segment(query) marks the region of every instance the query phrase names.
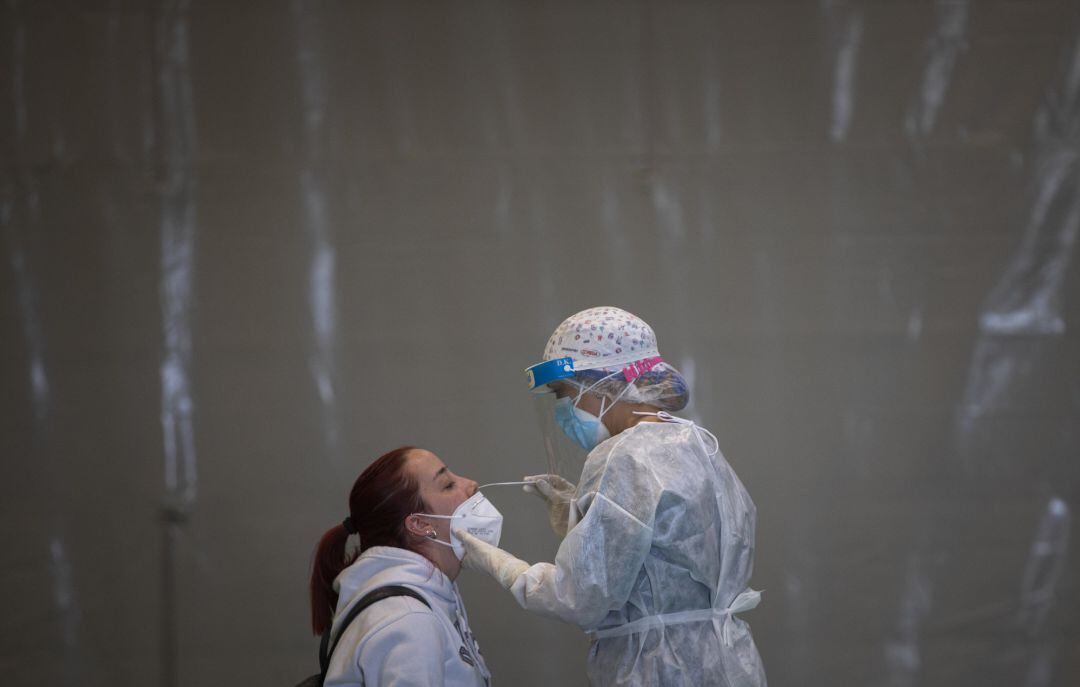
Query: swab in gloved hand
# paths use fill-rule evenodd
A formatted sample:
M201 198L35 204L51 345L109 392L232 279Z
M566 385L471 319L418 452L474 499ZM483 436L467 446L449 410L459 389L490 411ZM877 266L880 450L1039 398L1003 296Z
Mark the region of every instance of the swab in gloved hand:
M512 481L508 482L498 482L481 485L477 488L478 491L482 490L488 487L495 486L506 486L529 485L533 483L530 481Z
M523 488L526 492L535 494L544 500L548 505L549 521L553 531L561 537L565 537L569 527L569 517L570 509L577 486L557 474L544 474L524 477L527 485Z

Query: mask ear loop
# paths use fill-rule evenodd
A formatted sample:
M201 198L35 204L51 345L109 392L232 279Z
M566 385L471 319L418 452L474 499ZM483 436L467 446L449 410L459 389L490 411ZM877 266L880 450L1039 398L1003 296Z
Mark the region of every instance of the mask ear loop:
M600 384L620 374L620 369L602 378L593 384L586 388L578 382L579 392L573 404L576 408L583 394L590 392ZM605 403L609 400L602 395L601 400L600 414L597 418L602 419L603 415L611 409L626 392L630 387L629 383L605 409Z
M606 397L602 398L601 410L600 417L601 419L606 412L611 410L619 401L622 397L631 387L632 383L628 383L620 393L611 402L611 404L605 411L603 401L606 400Z
M443 546L452 549L454 548L452 543L439 539L436 532L432 531L431 533L423 536L429 541ZM434 514L416 513L413 515L421 515L425 517L451 520L462 517L453 515L447 516Z
M418 534L415 536L421 536L430 541L451 548L453 548L452 544L443 541L439 539L437 534L433 529L431 532L424 534ZM455 516L441 516L432 514L420 513L414 513L411 515L422 516L432 518L440 518L451 519Z
M578 407L577 406L585 392L584 385L577 382L572 382L577 386L579 390L577 395L574 399L573 404L574 407Z

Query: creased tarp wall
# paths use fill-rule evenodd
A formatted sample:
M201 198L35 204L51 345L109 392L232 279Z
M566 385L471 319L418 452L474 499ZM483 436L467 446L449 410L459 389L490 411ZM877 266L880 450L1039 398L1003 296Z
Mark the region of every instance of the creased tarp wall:
M1075 514L1080 503L1080 248L1080 6L1067 2L337 2L9 1L0 8L0 264L2 517L0 663L10 684L148 685L287 684L314 669L304 590L311 549L323 530L341 519L350 482L373 457L404 442L424 445L479 482L514 479L544 467L523 374L560 318L588 306L613 303L638 313L658 330L662 351L694 384L689 416L709 426L759 505L756 587L766 589L762 606L747 615L773 685L1074 685L1080 678L1080 621ZM461 576L475 632L500 684L582 684L586 642L574 628L526 616L490 580ZM511 490L490 495L507 516L503 545L526 560L550 559L556 546L539 503Z

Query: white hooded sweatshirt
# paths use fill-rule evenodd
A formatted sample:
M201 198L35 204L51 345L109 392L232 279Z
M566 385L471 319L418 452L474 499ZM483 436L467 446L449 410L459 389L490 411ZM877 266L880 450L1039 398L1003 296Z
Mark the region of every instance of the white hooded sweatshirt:
M416 553L396 547L370 547L336 578L334 586L339 595L333 626L333 637L337 637L347 611L369 592L381 587L399 585L415 590L429 602L430 610L414 597L398 596L378 601L363 611L345 630L331 659L324 686L406 687L438 685L480 687L490 686L490 675L469 628L466 613L456 584L426 558Z

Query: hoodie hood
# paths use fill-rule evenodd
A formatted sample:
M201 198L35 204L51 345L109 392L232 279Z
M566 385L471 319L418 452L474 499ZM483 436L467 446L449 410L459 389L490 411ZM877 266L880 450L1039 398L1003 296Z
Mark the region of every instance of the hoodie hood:
M441 610L448 618L456 618L459 614L459 596L456 584L429 560L421 555L405 549L394 547L376 546L365 550L351 565L344 569L334 581L334 587L339 596L332 629L335 636L339 633L339 625L350 608L368 593L380 587L399 585L413 589L425 597L435 611Z

